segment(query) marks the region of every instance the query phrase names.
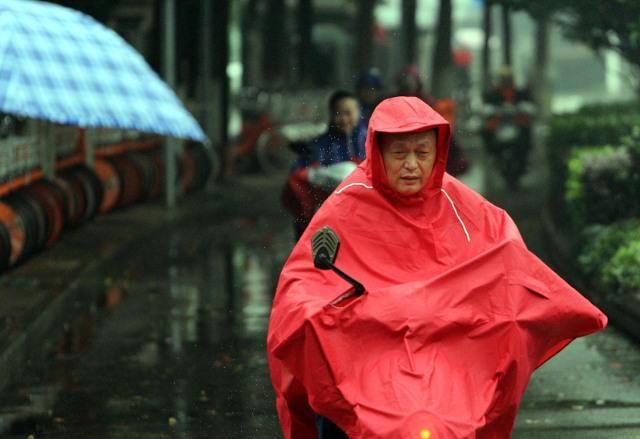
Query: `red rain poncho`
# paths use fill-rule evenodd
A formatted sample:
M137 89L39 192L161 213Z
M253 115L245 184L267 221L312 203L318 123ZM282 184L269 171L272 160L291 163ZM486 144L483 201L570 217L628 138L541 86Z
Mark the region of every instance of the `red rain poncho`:
M604 328L607 317L528 251L514 223L505 212L444 172L450 135L449 123L418 98L397 97L381 102L371 118L367 140L367 159L327 199L292 252L281 273L270 321L268 340L269 363L281 425L286 439L315 439L314 413L329 418L352 438L479 439L509 437L522 395L534 370L574 339ZM407 198L390 189L375 132L411 132L434 128L438 132L437 161L428 183L419 194ZM367 292L354 300L335 305L331 302L351 287L334 273L313 268L310 239L322 226L330 226L342 240L335 265L364 284Z

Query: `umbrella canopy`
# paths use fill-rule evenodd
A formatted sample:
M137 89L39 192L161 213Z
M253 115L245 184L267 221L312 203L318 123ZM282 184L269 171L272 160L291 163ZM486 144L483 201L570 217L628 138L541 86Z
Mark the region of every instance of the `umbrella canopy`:
M185 109L175 94L146 63L141 55L113 31L78 11L45 2L25 0L0 0L0 111L65 124L77 125L83 127L104 127L128 129L202 141L207 138L191 114Z

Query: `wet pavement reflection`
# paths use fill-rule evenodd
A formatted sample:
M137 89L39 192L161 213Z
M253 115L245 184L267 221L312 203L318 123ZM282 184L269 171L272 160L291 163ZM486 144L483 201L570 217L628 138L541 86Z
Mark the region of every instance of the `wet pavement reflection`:
M195 223L162 237L105 270L104 278L110 292L118 288L122 301L92 312L97 330L88 350L67 353L58 353L43 367L32 367L16 401L5 401L5 421L21 408L30 412L22 422L15 422L5 437L96 438L121 438L204 437L237 438L251 436L278 437L279 433L265 356L265 337L276 276L292 244L290 233L273 233L273 224L242 220L211 226ZM233 236L242 238L229 241Z

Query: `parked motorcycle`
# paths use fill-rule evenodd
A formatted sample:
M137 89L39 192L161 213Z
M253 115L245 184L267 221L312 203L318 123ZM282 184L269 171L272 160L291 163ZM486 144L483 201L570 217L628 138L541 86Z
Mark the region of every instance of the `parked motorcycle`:
M535 109L532 103L527 101L512 103L503 103L499 105L486 105L483 114L484 121L482 131L485 147L487 151L493 159L499 172L509 188L516 189L519 185L521 177L526 173L532 141L532 122Z

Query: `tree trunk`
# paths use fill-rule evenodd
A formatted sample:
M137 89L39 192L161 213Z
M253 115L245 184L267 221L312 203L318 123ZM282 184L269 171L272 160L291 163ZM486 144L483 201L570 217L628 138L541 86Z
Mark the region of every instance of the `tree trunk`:
M195 97L198 72L199 56L198 48L200 44L201 32L200 26L197 25L201 19L201 2L197 0L182 0L176 3L176 52L177 86L186 94L184 97L192 98Z
M451 95L452 91L451 75L452 65L452 49L451 45L452 31L452 0L440 0L440 7L438 21L435 50L434 50L431 94L437 98L447 97Z
M402 37L403 59L403 64L412 64L416 62L415 50L416 44L416 0L402 0Z
M148 48L149 54L147 59L150 65L154 70L154 71L160 75L162 74L162 25L163 21L162 6L162 0L154 0L153 5L153 23L152 25L151 36L148 41Z
M249 0L242 10L242 19L241 23L242 29L242 52L243 74L243 83L250 84L258 84L262 74L261 59L261 52L256 48L254 36L259 32L259 23L258 0Z
M229 27L231 10L229 0L224 0L217 3L213 16L213 42L210 52L213 56L212 63L212 67L215 83L218 89L213 92L216 100L213 104L213 112L219 116L219 129L212 140L220 145L228 145L228 121L230 94L229 89L229 80L227 74L227 66L229 62ZM226 156L222 152L221 157Z
M213 137L213 126L214 110L212 107L212 95L211 84L213 76L213 55L211 52L211 47L213 40L213 30L211 24L213 20L213 4L208 0L200 0L200 8L201 12L200 23L199 22L201 38L199 46L200 75L200 81L199 96L197 96L201 109L198 117L205 132L210 138Z
M374 17L373 13L375 4L375 0L358 0L357 20L356 25L356 66L359 72L366 70L372 66L373 53L373 29Z
M482 54L481 73L481 83L483 96L491 89L491 58L490 41L492 34L492 8L493 4L491 0L486 0L484 5L483 18L483 29L484 37Z
M508 5L503 4L501 9L502 13L503 35L503 64L505 65L512 66L512 30L510 12L512 11Z
M176 7L175 0L164 0L163 5L163 60L163 78L170 88L175 89L177 84L176 65ZM176 179L177 173L176 154L178 150L177 140L168 136L165 142L165 170L166 174L165 189L165 199L166 207L171 209L175 208L178 194L177 192Z
M535 57L535 65L534 76L532 79L534 90L534 97L540 111L541 118L546 118L550 113L550 98L551 100L548 67L550 55L550 46L549 41L550 37L549 16L545 15L537 18Z
M271 82L276 82L283 79L283 70L285 66L285 52L286 40L285 28L286 22L285 18L286 12L286 7L285 0L269 0L267 3L267 11L263 25L264 37L263 67L266 79Z
M312 76L312 64L314 52L312 37L312 33L314 18L313 4L312 0L299 0L298 9L298 18L297 22L299 38L298 55L298 66L300 74L299 77L301 83L308 84Z

